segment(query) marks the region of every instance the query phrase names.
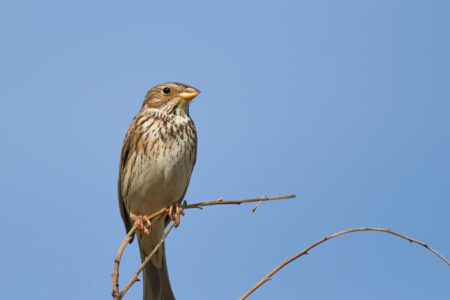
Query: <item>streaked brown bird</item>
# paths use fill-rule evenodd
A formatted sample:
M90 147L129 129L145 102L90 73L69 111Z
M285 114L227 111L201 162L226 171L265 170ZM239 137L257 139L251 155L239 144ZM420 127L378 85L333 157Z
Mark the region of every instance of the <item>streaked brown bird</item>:
M118 195L120 211L127 233L135 222L139 231L138 238L139 246L142 262L150 253L163 236L165 227L172 218L178 226L180 219L180 214L184 214L180 205L186 192L196 159L197 147L197 140L196 129L192 120L189 115L189 109L190 101L200 93L197 89L180 83L171 82L158 85L148 91L140 111L134 118L126 134L122 148L120 161L118 185ZM143 300L150 300L175 299L170 284L165 255L165 249L164 244L152 258L143 271ZM170 207L169 216L163 216L155 218L151 222L145 217L165 207Z

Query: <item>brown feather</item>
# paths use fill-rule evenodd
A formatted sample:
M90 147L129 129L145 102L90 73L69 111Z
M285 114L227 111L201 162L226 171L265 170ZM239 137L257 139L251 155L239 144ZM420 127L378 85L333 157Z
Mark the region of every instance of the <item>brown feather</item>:
M177 203L181 203L187 190L191 174L196 161L197 147L197 136L195 126L189 115L189 101L200 92L186 85L177 83L166 83L153 88L147 93L140 111L131 123L124 140L119 167L118 196L120 212L127 232L131 229L135 219L142 215L149 215L164 207ZM162 247L151 260L148 266L144 270L144 300L153 300L174 299L169 280L165 256L165 251ZM152 233L148 236L139 236L139 245L142 261L154 247L163 235L164 228L167 224L167 217L152 219Z

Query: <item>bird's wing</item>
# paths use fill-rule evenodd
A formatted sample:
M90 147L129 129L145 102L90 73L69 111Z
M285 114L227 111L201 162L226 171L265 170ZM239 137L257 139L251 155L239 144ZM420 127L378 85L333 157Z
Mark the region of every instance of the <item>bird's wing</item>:
M125 137L121 152L120 164L119 167L118 190L118 198L120 211L127 233L131 230L132 224L123 200L122 186L124 174L125 167L128 160L132 153L132 145L131 141L135 128L135 124L136 116L132 122L129 128ZM134 235L131 238L130 243L133 241Z

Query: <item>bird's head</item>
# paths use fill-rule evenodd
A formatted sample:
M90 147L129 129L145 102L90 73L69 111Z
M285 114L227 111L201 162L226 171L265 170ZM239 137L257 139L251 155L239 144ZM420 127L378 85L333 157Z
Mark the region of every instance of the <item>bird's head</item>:
M143 105L143 109L147 108L151 108L158 109L170 114L187 114L189 111L189 107L190 101L198 95L200 91L194 88L184 84L174 82L170 82L158 85L149 90L145 98Z

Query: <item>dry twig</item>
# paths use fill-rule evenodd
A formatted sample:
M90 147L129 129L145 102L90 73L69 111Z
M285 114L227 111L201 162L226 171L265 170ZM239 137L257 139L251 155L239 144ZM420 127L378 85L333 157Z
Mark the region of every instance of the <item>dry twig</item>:
M436 251L424 243L414 239L398 233L394 232L389 229L383 228L379 228L368 227L364 228L357 228L345 230L325 237L311 245L305 249L294 256L285 260L284 262L279 265L269 273L242 296L239 300L244 300L257 289L266 282L270 280L273 275L288 264L295 260L301 256L307 254L309 250L330 239L346 234L354 232L363 231L378 231L388 233L400 237L409 241L412 243L416 243L426 248L432 252L449 265L450 265L449 261Z
M122 298L128 290L134 283L134 282L139 281L138 277L140 273L148 263L152 257L162 245L165 239L173 227L174 227L175 221L172 221L171 223L165 232L159 243L157 244L150 254L149 254L141 265L136 272L132 277L127 284L119 294L117 297L117 299L122 299ZM115 296L114 299L116 299L116 298Z
M122 291L119 292L119 285L118 281L119 277L119 267L122 255L126 246L132 238L136 230L136 225L133 226L127 234L120 246L114 262L114 271L112 275L113 279L113 290L112 294L114 300L120 300L134 283L139 280L138 276L153 255L159 248L162 244L172 228L174 224L173 222L166 231L162 239L141 265L137 271L129 281ZM185 200L183 204L183 209L187 209L194 208L203 209L204 206L219 205L225 205L232 204L239 205L243 203L266 201L295 198L295 195L283 195L285 196L269 197L264 197L240 200L223 201L222 197L216 200L212 201L197 203L188 205ZM168 213L168 208L164 208L159 211L147 217L150 219L160 215Z

